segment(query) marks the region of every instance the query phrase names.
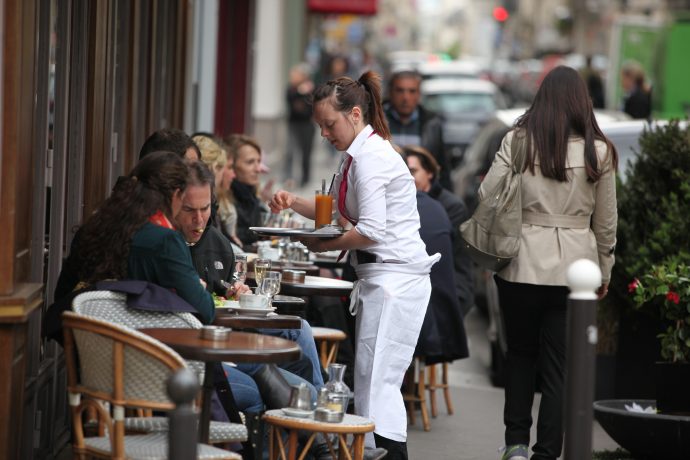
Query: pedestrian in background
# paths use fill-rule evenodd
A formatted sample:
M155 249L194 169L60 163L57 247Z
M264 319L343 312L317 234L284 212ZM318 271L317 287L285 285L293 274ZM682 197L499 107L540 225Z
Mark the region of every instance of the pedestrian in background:
M506 448L502 460L527 460L530 440L531 412L537 380L542 393L532 460L556 460L561 454L563 438L563 395L565 363L566 312L568 292L565 270L576 260L586 258L598 263L602 274L602 284L598 292L600 298L606 295L614 260L617 220L615 177L618 159L615 147L603 134L595 119L585 83L574 69L560 65L546 75L530 108L516 122L515 129L507 134L479 191L481 197L490 192L511 167L511 144L516 141L515 131L526 134L522 146L526 151L521 188L522 210L522 227L519 255L495 275L507 336L507 354L504 415Z
M587 86L588 92L593 104L593 108L598 109L602 109L605 107L604 86L602 78L599 72L592 65L592 56L586 56L586 65L581 71L581 75Z
M312 112L311 105L311 93L314 88L314 84L310 78L308 66L304 63L294 66L289 72L289 84L286 94L288 113L288 131L289 137L285 171L285 179L292 178L293 158L301 158L301 172L300 183L302 187L308 184L310 178L312 149L315 131L315 127L311 119Z
M384 107L393 142L401 147L412 145L422 146L432 153L441 169L439 180L442 186L448 190L452 191L452 186L450 178L450 164L445 151L442 128L442 120L438 115L424 108L420 103L421 94L420 90L421 82L421 76L415 71L401 71L393 74L390 79L388 87L389 97L388 103Z
M640 64L634 61L629 61L623 64L621 72L621 83L624 93L623 111L635 119L648 119L651 114L651 89L645 84L645 74Z

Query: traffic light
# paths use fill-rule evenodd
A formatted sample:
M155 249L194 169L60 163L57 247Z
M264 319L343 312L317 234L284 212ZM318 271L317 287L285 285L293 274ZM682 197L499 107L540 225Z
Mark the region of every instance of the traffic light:
M509 17L509 13L508 13L507 9L501 6L498 6L493 9L493 16L495 20L502 23L506 21Z

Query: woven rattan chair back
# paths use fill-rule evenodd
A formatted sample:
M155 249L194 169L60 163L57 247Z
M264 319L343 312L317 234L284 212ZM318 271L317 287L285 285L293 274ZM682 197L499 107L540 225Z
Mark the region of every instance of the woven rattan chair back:
M201 328L202 324L193 314L185 312L159 312L138 310L128 307L126 300L126 294L112 291L89 291L80 294L75 297L72 304L72 309L77 313L135 329L150 328ZM203 381L204 369L204 364L197 361L188 361L189 366Z

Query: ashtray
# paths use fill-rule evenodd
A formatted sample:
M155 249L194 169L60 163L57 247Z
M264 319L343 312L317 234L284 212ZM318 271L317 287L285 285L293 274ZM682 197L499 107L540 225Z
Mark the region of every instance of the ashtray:
M286 269L282 271L282 281L290 283L304 283L306 274L306 271L301 270Z
M340 411L336 411L321 407L314 410L314 420L323 422L334 423L340 423L344 418L344 413Z
M203 326L201 329L201 338L208 340L223 340L227 339L231 330L232 329L220 326Z

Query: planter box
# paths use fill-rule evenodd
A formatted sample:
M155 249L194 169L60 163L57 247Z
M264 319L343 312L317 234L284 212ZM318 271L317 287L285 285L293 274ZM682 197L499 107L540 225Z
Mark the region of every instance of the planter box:
M690 415L690 364L686 363L679 363L657 362L655 366L656 388L657 408L661 414L675 414Z
M630 412L625 409L625 405L630 405L635 402L643 407L654 406L654 400L626 400L607 400L594 402L594 414L596 419L609 436L622 447L627 450L636 458L667 460L686 460L690 458L690 417L648 413Z

